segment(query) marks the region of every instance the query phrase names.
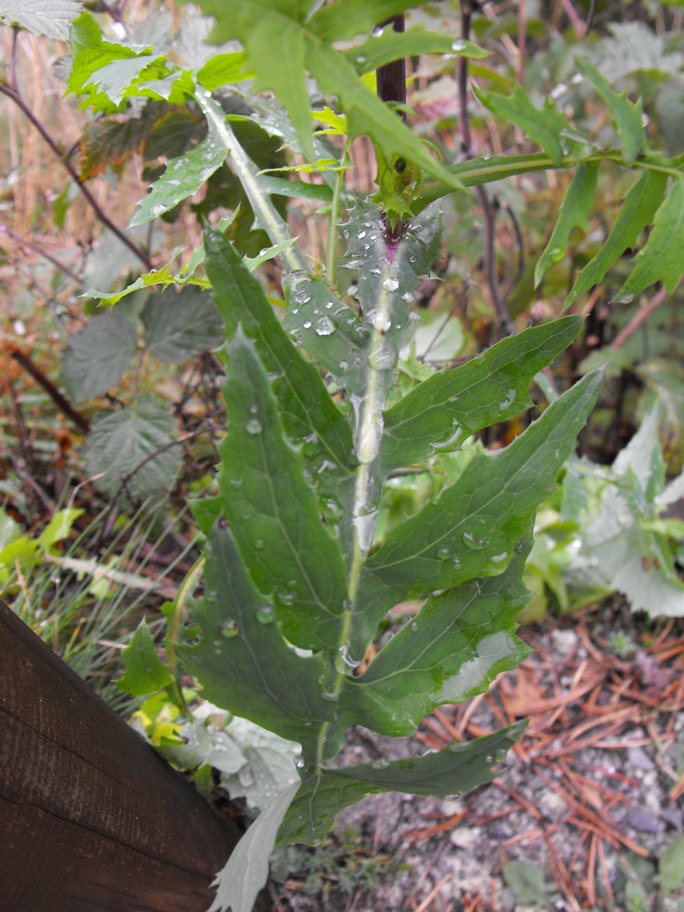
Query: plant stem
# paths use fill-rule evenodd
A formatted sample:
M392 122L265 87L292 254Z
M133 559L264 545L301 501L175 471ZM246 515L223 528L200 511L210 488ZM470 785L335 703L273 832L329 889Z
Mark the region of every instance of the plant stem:
M336 176L327 231L326 256L327 279L331 288L336 288L337 243L336 245L340 203L342 190L344 186L345 172L349 164L349 157L350 141L347 137L345 141L339 169Z

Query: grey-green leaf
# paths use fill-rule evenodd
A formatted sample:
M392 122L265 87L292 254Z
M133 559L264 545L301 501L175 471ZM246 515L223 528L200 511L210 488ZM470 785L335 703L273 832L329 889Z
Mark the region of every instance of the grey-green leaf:
M138 350L137 331L135 324L121 313L113 312L99 315L90 320L86 327L72 336L67 343L62 358L62 379L69 395L75 402L102 395L119 382L131 363Z
M169 292L151 297L145 304L142 314L144 329L144 341L148 352L156 358L169 363L181 363L190 358L217 347L223 343L222 322L208 293L192 286L188 286L177 293Z
M196 100L207 120L208 132L204 140L194 148L169 161L163 174L155 181L146 197L140 201L140 207L131 220L129 227L142 224L162 215L199 190L223 163L229 150L226 134L221 125L225 122L225 114L218 104L202 89L196 93Z
M347 724L360 724L374 731L393 736L412 735L423 718L443 703L458 703L483 691L499 672L513 668L529 653L528 647L514 635L517 626L516 615L527 603L529 594L522 582L522 574L531 543L531 536L516 552L504 572L497 576L470 581L429 599L415 618L409 618L401 629L380 652L362 676L347 679L340 695L340 714Z
M229 365L224 391L228 412L229 432L219 448L222 464L219 480L225 511L241 552L247 560L252 579L263 593L274 596L277 616L289 641L298 647L334 650L339 646L340 620L347 595L345 573L339 548L323 524L315 494L305 479L303 458L286 438L266 372L256 354L254 346L238 327L229 350Z
M437 373L419 385L385 413L382 459L385 472L423 460L439 451L454 449L468 436L496 421L507 420L532 405L527 389L533 377L567 347L577 335L582 322L581 318L572 317L530 328L503 340L468 363L454 369Z
M354 463L351 431L347 421L331 400L316 368L302 357L289 340L256 278L249 273L232 244L210 228L205 234L206 270L214 290L214 303L223 319L226 338L231 340L239 323L248 338L254 340L258 354L268 373L275 378L275 390L286 431L294 442L303 442L313 438L317 439L315 460L333 464L344 473L349 473Z
M207 546L204 596L193 609L193 615L202 632L202 640L193 647L177 647L184 667L201 681L204 696L212 702L285 738L302 744L305 755L310 756L322 722L333 718L331 703L321 700L319 683L327 668L321 656L299 656L283 638L272 600L258 590L250 577L247 564L226 521L220 518L215 524Z
M354 652L371 637L390 607L409 594L424 595L481 576L491 576L502 572L512 555L514 546L530 529L537 505L553 491L557 476L594 404L602 381L600 371L589 374L547 408L543 415L509 446L494 454L477 453L464 470L456 484L444 490L437 501L429 504L395 531L366 563L359 600L366 607L355 617Z
M594 198L598 169L598 163L579 164L564 197L557 220L549 240L536 265L534 277L535 288L539 285L544 275L550 266L562 259L565 254L572 229L576 227L586 229L589 212Z
M439 752L397 761L380 760L339 769L322 769L319 776L312 776L304 780L287 812L278 836L278 844L298 843L319 844L332 825L338 811L369 794L390 791L399 791L422 796L452 794L471 789L494 779L497 774L495 767L522 733L525 723L518 723L486 737L464 743L453 743Z
M94 422L84 447L85 463L88 474L95 477L96 487L110 497L120 494L123 503L140 502L167 494L173 489L182 461L182 454L178 447L172 445L176 434L176 426L165 405L149 396L141 398L130 407L98 417Z
M268 860L273 849L281 823L299 787L299 783L295 782L276 797L270 804L265 807L257 819L242 838L212 885L217 887L217 895L208 912L224 912L229 909L233 912L252 912L257 895L266 883L268 876Z

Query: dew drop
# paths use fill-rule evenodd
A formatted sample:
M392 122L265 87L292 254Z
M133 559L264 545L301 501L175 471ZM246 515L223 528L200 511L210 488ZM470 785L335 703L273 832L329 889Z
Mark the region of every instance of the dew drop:
M467 46L465 41L462 39L457 39L451 43L451 50L458 53L465 51Z
M373 28L372 32L372 36L376 38L380 37L383 35L384 31L384 27L382 26L377 26Z
M237 622L233 619L225 621L221 625L221 631L222 635L226 638L231 639L237 636L239 629Z
M313 323L309 320L307 320L303 322L303 328L307 329L311 328L312 324Z
M410 304L411 303L415 300L415 295L411 292L406 292L402 297L402 298L405 302Z
M359 231L357 236L360 240L361 239L365 238L367 233L365 230L360 230L362 231Z
M256 418L252 418L247 421L245 426L245 430L251 435L256 435L260 434L262 430L262 426L260 421Z
M257 550L263 550L264 546L264 542L263 539L259 538L254 541L254 548Z
M478 537L474 534L470 532L465 532L462 537L465 545L472 550L482 550L487 544L486 540Z
M274 609L269 605L265 605L259 608L258 608L256 613L257 619L260 623L266 625L272 623L275 618Z
M383 282L383 288L388 291L396 291L399 286L399 282L395 279L387 277Z
M347 370L349 366L348 362L342 359L339 363L339 369L343 371Z
M390 764L389 760L383 758L375 760L371 763L371 767L376 770L383 770L389 768Z
M491 159L491 153L488 149L484 149L481 154L480 158L486 161L487 161Z
M493 563L498 564L504 562L508 557L508 552L503 552L497 555L493 555L490 559Z
M437 550L437 555L438 559L442 560L446 559L450 557L450 549L447 547L442 547Z
M317 322L315 328L316 334L320 336L328 336L335 332L335 326L331 319L326 316L322 316Z

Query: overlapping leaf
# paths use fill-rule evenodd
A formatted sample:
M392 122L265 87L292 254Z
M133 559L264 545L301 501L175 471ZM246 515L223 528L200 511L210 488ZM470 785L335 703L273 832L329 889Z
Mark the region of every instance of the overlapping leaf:
M428 599L416 617L408 620L376 657L366 672L358 677L347 679L340 695L340 714L347 724L358 724L387 735L398 736L413 734L421 721L437 706L447 703L459 703L483 691L499 672L515 667L530 651L515 635L516 616L528 602L529 594L522 582L522 573L531 540L522 547L516 546L515 555L502 574L482 580L475 579Z
M445 490L437 501L428 505L394 532L380 549L367 560L358 597L365 610L354 617L354 628L351 633L354 654L367 642L390 607L408 594L424 595L432 591L452 587L475 577L495 575L503 571L513 554L514 545L528 532L537 506L554 488L556 477L595 401L601 381L600 373L588 375L549 407L525 433L496 455L477 453L465 469L456 484Z
M629 101L626 92L621 94L616 93L602 74L591 63L579 57L576 62L581 73L589 79L608 108L615 122L623 147L626 163L631 164L647 146L647 142L643 119L643 107L640 99L636 104Z
M254 586L230 527L221 518L215 524L208 543L204 596L192 611L202 630L202 640L194 647L178 647L185 667L201 681L207 699L288 739L298 741L307 756L311 753L322 722L333 718L333 706L321 698L319 680L325 673L326 666L321 655L306 657L299 655L284 641L273 602Z
M121 313L105 313L90 321L85 328L70 337L63 354L62 367L62 379L69 395L76 402L102 395L119 382L129 367L138 350L136 324Z
M517 84L512 94L507 96L478 89L475 93L482 104L498 116L521 129L529 139L537 143L546 151L554 165L559 165L564 155L562 137L563 131L570 131L570 125L565 115L556 108L552 100L547 98L541 108L536 108L526 91Z
M267 375L250 343L238 327L230 347L230 362L224 393L228 409L229 433L219 448L222 463L219 481L226 519L230 523L241 553L249 555L250 574L261 591L274 597L277 617L289 641L298 647L336 651L339 644L340 620L347 594L345 574L339 548L322 523L315 494L304 478L302 454L294 450L285 436Z
M377 97L363 82L356 69L343 53L335 48L334 43L370 31L378 23L415 5L411 0L378 0L361 3L357 0L339 0L307 17L308 4L283 3L279 0L245 0L229 9L218 0L202 0L200 5L204 12L213 15L217 21L210 38L218 43L237 38L244 46L248 64L257 75L256 88L272 90L287 110L306 154L313 157L312 128L306 79L307 71L316 79L324 92L335 95L348 120L351 135L368 134L388 158L394 154L400 154L453 187L459 186L449 172L430 155L421 141ZM273 47L279 47L279 53L273 54Z
M645 246L636 257L634 269L615 297L621 300L630 299L655 282L662 282L667 292L671 293L677 286L684 272L684 261L682 254L684 247L684 173L672 178L670 189L655 216L652 231Z
M208 230L205 235L206 271L214 289L214 302L223 319L226 338L232 339L239 323L247 337L254 340L258 354L268 373L273 377L281 415L288 436L296 442L307 443L306 454L315 475L324 464L329 475L332 466L337 469L332 474L337 478L350 477L354 463L352 435L347 421L331 400L316 368L302 357L289 340L256 278L251 275L232 245L218 233Z
M657 171L646 171L630 190L626 197L615 222L603 246L579 273L564 306L569 308L579 296L601 281L611 267L628 247L635 247L641 231L652 222L653 217L661 204L667 184L667 175Z
M529 383L538 371L567 347L578 333L581 323L581 318L569 318L527 329L502 341L466 364L454 369L437 373L422 383L385 413L382 461L385 471L419 462L438 452L457 448L467 436L493 423L516 415L531 405L528 390Z

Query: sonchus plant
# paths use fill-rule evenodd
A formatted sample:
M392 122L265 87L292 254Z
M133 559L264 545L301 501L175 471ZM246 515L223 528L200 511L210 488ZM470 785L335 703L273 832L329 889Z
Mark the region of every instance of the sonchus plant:
M600 281L627 249L637 247L644 227L651 230L618 294L626 300L659 281L672 293L681 276L683 164L649 148L641 106L616 93L590 61L577 61L581 75L604 103L615 126L615 147L603 148L580 134L550 98L538 109L520 85L509 96L482 90L477 98L495 117L516 127L541 150L443 165L367 85L367 74L401 57L431 52L477 57L485 53L467 41L412 25L403 32L373 26L420 4L406 0L242 0L232 3L201 0L199 7L216 18L212 41L240 41L243 49L218 54L197 69L178 65L153 48L137 49L105 40L93 18L84 12L72 27L73 67L68 86L98 113L120 117L130 98L187 107L206 122L206 137L172 157L131 221L137 225L161 216L204 187L227 158L259 228L273 245L255 260L243 259L221 230L207 229L204 245L177 276L167 267L149 273L115 296L91 293L112 303L142 285L192 283L210 289L225 328L227 434L220 446L218 494L194 504L196 519L207 536L204 593L193 609L196 639L176 651L214 704L302 746L295 782L266 805L221 874L214 908L247 912L266 877L269 852L275 843L317 843L324 837L338 810L369 793L396 790L421 795L458 793L492 779L500 758L520 734L520 725L428 755L349 766L337 762L348 727L358 725L387 736L410 737L433 708L481 693L496 674L519 663L527 648L515 637L515 616L528 600L522 577L537 505L549 495L597 396L600 378L593 372L551 403L521 436L496 454L472 447L455 481L384 539L376 541L376 518L388 476L458 450L466 438L529 407L528 384L576 337L581 320L571 316L509 336L467 364L432 374L401 397L392 381L411 320L411 303L438 250L439 218L430 205L449 192L529 172L557 169L575 172L534 275L536 285L565 254L573 229L586 225L601 165L632 171L636 178L603 245L577 276L568 304ZM338 223L349 140L362 133L371 137L379 161L377 197L358 201L341 226L347 246L342 266L354 281L354 295L345 298L336 281ZM311 197L331 206L327 274L312 274L272 196ZM323 175L318 185L261 173L239 138L246 117L261 130L278 135ZM250 269L269 256L278 256L284 269L285 316L281 318ZM331 149L312 128L316 119L348 130L339 167L330 167ZM230 115L212 93L228 88L249 98L253 114ZM379 636L396 604L408 598L422 601L415 616ZM316 118L308 99L311 78L335 110Z
M196 505L195 512L208 537L204 595L192 611L202 639L179 650L185 668L200 681L208 700L301 745L300 780L264 809L223 874L215 908L248 909L251 899L240 898L249 881L253 897L264 873L251 870L246 859L257 854L264 864L277 833L278 844L320 842L340 809L371 793L394 790L420 795L457 794L493 779L496 764L522 731L520 725L428 755L349 766L335 765L348 726L359 725L384 735L411 736L424 717L441 704L458 702L484 690L495 675L518 664L528 650L515 636L515 617L529 597L521 578L537 506L550 492L594 403L601 379L593 372L559 398L514 442L495 455L477 449L454 484L374 548L374 528L384 484L390 473L456 449L468 436L529 406L529 381L573 340L582 321L572 316L507 338L464 366L434 374L388 408L387 401L404 334L411 321L409 302L435 254L439 220L427 212L410 221L397 241L389 237L381 211L361 202L347 221L348 249L344 265L356 271L361 316L331 291L325 280L297 270L286 278L288 313L282 322L231 244L211 230L205 235L206 267L227 338L225 387L228 431L220 447L219 494ZM391 609L405 598L424 599L422 609L392 635L366 668L361 663Z

